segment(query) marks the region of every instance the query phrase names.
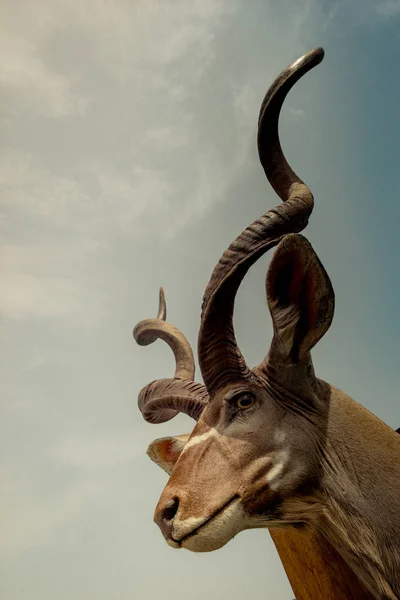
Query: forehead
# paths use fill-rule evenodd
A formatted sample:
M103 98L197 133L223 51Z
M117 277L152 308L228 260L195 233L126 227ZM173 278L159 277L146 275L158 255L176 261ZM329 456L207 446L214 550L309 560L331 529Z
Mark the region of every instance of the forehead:
M217 434L221 436L224 429L224 397L217 396L213 399L204 410L199 420L195 426L188 441L185 446L185 449L192 447L204 441L210 440L211 437L217 437Z
M203 412L195 428L196 433L202 434L211 427L217 427L220 423L222 426L222 421L224 414L224 409L226 402L225 402L227 394L233 389L231 385L229 388L224 388L223 390L219 390L210 400L209 404Z

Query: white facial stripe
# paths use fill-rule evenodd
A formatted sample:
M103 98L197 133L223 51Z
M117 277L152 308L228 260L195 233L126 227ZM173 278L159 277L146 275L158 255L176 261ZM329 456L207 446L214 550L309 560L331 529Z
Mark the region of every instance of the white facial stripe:
M204 433L197 436L191 438L186 444L184 448L183 452L185 452L190 448L204 442L205 441L212 437L217 437L220 435L215 428L210 428L209 430Z
M267 475L267 480L270 487L273 491L275 487L276 488L279 483L279 476L282 472L285 466L287 465L289 457L289 451L279 451L276 455L273 466L270 470Z
M280 474L283 468L283 463L276 463L271 469L268 473L267 478L268 482L270 485L272 484L274 479Z

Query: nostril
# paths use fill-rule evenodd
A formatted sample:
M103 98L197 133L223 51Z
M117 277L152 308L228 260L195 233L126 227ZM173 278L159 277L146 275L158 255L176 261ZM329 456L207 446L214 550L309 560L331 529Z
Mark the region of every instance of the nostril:
M178 510L179 504L179 499L176 497L174 497L165 505L161 512L161 518L166 521L172 521L174 518Z

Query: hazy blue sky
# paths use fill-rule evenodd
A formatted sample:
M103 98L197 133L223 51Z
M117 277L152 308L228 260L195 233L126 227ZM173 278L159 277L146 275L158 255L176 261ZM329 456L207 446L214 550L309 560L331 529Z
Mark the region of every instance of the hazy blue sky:
M287 64L318 44L326 49L325 61L298 84L289 97L282 116L282 141L289 160L314 191L316 205L307 234L331 276L337 297L334 324L314 354L318 375L342 388L393 426L400 426L399 382L399 250L400 185L398 160L400 132L400 1L234 0L131 1L125 0L2 0L3 26L0 77L2 87L1 234L1 374L2 396L1 439L1 597L5 600L138 600L154 598L290 600L293 596L267 531L244 532L218 552L202 555L169 549L151 518L166 477L144 454L152 438L189 431L193 423L185 416L158 427L144 423L135 402L140 388L152 379L173 376L171 351L161 343L143 349L135 345L130 331L138 320L156 315L159 285L165 286L170 318L196 344L202 295L213 267L226 247L246 225L277 203L258 163L255 138L259 104L271 81ZM257 364L269 347L271 328L263 291L269 256L255 266L240 289L236 313L237 337L249 364Z

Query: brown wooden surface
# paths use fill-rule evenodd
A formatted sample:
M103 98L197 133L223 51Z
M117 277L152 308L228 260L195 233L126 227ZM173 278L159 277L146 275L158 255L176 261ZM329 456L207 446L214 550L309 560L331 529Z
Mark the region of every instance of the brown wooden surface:
M286 529L270 529L270 533L277 549L295 596L295 600L377 600L364 587L350 568L325 538L313 530L307 528L301 529L288 528Z

